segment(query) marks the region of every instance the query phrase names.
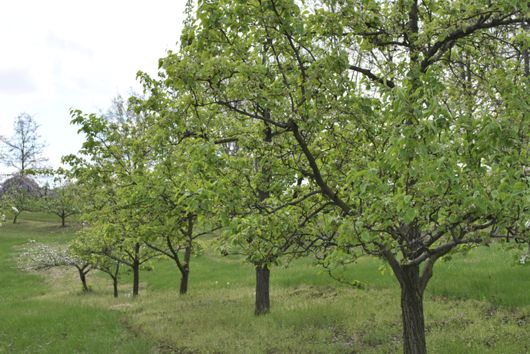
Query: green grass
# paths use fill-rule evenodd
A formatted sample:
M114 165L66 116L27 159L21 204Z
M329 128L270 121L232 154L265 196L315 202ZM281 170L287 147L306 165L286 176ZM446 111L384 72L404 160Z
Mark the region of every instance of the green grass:
M147 339L138 337L127 327L125 316L120 312L92 306L83 303L83 295L75 292L66 297L53 295L54 289L43 275L23 273L15 269L15 257L23 243L30 239L58 243L66 242L73 237L71 229L63 229L51 224L27 220L23 214L19 224L15 225L6 224L0 228L0 312L1 316L0 327L0 353L142 353L149 352L153 346Z
M45 212L37 211L32 212L28 211L23 211L18 217L18 221L22 222L22 221L26 220L27 221L40 222L53 223L51 224L61 225L61 218L57 215ZM66 226L74 225L78 219L78 215L72 215L66 219ZM12 223L14 214L13 216L11 210L7 210L6 215L6 223Z
M175 264L167 260L156 261L153 271L142 271L140 296L137 300L130 297L130 274L124 272L118 300L111 297L111 283L105 275L89 273L89 284L94 291L81 295L79 282L73 269L58 269L40 275L21 273L12 267L19 245L30 238L52 243L66 242L73 237L75 227L59 228L54 220L34 222L33 215L27 213L19 225L4 225L0 231L0 312L7 321L0 321L0 352L99 353L142 353L147 352L176 353L395 353L401 350L401 326L398 285L388 269L383 275L378 271L381 261L366 257L346 269L344 274L363 283L364 289L354 289L334 281L309 259L298 259L288 267L276 267L271 270L271 292L272 310L269 315L257 318L253 315L254 269L235 257L220 257L209 251L192 259L189 295L178 296L179 277ZM425 309L428 346L431 353L530 353L530 268L513 265L513 254L498 247L480 247L465 255L455 255L451 261L438 263L425 297Z

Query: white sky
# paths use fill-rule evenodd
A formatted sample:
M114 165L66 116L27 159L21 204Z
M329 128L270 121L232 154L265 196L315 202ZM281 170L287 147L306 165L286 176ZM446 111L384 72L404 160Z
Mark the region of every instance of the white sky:
M83 139L77 135L77 128L70 125L69 108L76 108L88 113L107 109L113 97L120 93L124 96L132 89L140 90L135 78L138 69L156 75L158 59L164 56L167 49L175 49L184 18L184 0L0 0L0 135L11 136L14 117L23 112L30 113L40 125L39 132L47 143L45 153L51 166L58 166L62 155L78 152ZM2 165L0 172L6 171Z

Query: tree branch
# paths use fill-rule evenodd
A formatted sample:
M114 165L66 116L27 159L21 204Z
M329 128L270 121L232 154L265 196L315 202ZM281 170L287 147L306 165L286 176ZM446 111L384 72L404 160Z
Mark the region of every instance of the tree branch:
M309 149L307 143L303 137L300 133L299 129L295 122L291 120L289 126L290 130L293 132L294 136L307 160L313 172L312 176L317 184L320 188L322 193L329 198L346 214L351 214L351 207L344 202L326 183L323 178L320 171L315 158Z
M526 20L522 18L512 18L506 19L506 17L502 18L493 19L489 21L485 21L485 17L481 17L475 24L456 30L443 39L435 43L427 52L421 64L421 71L425 72L430 64L436 61L435 56L438 58L449 49L452 48L457 40L471 35L479 30L492 28L525 22Z
M384 79L378 76L373 73L368 69L366 69L353 65L349 65L349 69L360 73L367 77L373 81L377 82L386 86L390 88L394 88L395 84L392 80Z

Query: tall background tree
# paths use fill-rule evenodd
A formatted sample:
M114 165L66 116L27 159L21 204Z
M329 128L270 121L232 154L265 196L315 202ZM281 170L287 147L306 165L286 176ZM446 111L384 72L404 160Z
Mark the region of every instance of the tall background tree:
M41 168L46 159L43 155L45 144L38 131L39 126L32 116L26 113L22 113L14 119L14 132L13 136L9 138L4 136L0 136L1 147L0 152L0 161L9 167L15 168L18 174L25 175L30 171Z

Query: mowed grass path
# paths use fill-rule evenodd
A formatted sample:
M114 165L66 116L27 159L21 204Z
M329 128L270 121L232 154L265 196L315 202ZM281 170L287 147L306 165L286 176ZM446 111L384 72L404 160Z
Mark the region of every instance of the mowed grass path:
M140 298L130 298L129 274L124 271L119 299L112 299L110 281L103 275L89 274L89 283L94 291L83 295L74 269L60 269L41 275L22 273L13 268L18 245L30 239L53 243L65 242L73 237L73 228L62 229L44 215L39 216L23 219L21 225L5 225L0 231L0 312L0 352L100 353L398 353L401 349L401 325L398 286L388 269L382 276L377 268L382 264L374 259L362 259L344 272L347 276L365 283L364 289L354 289L334 281L308 259L297 260L288 267L274 267L271 272L272 313L258 318L253 315L254 277L253 269L235 257L221 257L208 250L192 259L189 295L178 296L178 274L174 264L168 261L156 261L152 270L142 272ZM466 256L455 256L451 262L440 262L435 268L435 275L427 290L425 305L428 346L431 353L530 353L530 267L514 266L513 254L496 247L475 249Z

